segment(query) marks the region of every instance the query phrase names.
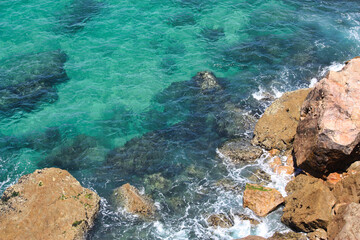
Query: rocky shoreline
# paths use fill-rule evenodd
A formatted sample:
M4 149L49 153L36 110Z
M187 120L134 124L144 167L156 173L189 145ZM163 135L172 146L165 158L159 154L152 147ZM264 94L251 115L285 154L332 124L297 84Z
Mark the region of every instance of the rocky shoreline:
M296 232L276 233L268 239L300 239L321 240L360 239L360 165L360 109L357 104L360 99L360 58L354 58L346 63L345 67L339 72L331 72L311 89L302 89L286 93L270 105L256 124L252 141L246 141L238 136L245 126L237 126L236 118L230 125L229 118L244 117L242 112L237 113L236 108L219 97L223 87L211 72L200 72L186 85L194 84L193 91L200 95L201 102L192 103L198 112L208 112L207 103L216 101L227 112L223 117L215 117L212 122L204 118L204 122L214 124L219 134L230 139L218 147L218 155L236 165L245 165L256 161L266 150L269 157L265 162L275 174L288 176L293 179L286 185L286 197L276 189L268 187L270 177L260 170L251 175L245 189L239 188L226 180L217 182L219 186L237 191L243 195L243 207L249 208L260 218L265 216L280 206L284 206L281 221ZM85 239L86 234L93 225L100 206L100 197L94 192L81 186L67 171L55 168L46 168L20 178L18 183L6 189L0 201L0 239ZM144 158L137 156L138 152L123 148L119 148L109 153L106 160L123 171L148 171L149 175L144 181L157 182L157 187L166 189L171 182L155 172L159 156L148 156ZM128 183L114 190L112 203L130 213L138 216L144 221L152 221L157 218L156 207L151 198ZM170 133L187 135L177 131L176 126L192 123L190 119L174 126L167 131L155 131L133 140L140 145L150 139L159 139L164 142ZM207 217L208 226L225 228L233 226L234 219L232 215L222 214L214 214ZM235 213L236 217L256 225L258 221L240 213ZM241 239L266 239L258 236L249 236ZM245 121L251 125L254 120L250 117ZM193 171L189 165L186 169L190 175ZM190 125L189 130L199 127Z

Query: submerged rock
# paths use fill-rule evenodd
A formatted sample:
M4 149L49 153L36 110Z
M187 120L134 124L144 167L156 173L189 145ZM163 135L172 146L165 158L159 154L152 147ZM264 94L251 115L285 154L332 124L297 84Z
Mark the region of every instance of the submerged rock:
M95 15L99 12L102 6L102 3L96 0L73 0L73 2L67 7L65 11L63 11L59 17L59 22L63 30L67 33L74 33L84 28L87 21L88 21Z
M127 212L134 214L146 219L151 219L155 217L155 213L156 209L152 201L148 198L147 197L140 194L139 190L137 189L133 186L127 183L116 189L114 191L113 198L114 196L115 205L124 207Z
M274 101L272 105L266 109L263 115L256 124L254 133L253 144L258 145L268 150L275 148L281 150L291 149L292 145L300 117L300 110L303 102L311 89L302 89L291 92L288 92L278 99Z
M163 170L168 172L168 174L177 174L185 169L190 165L192 160L199 159L207 159L209 155L215 155L215 151L216 147L221 140L220 136L216 132L212 131L213 123L211 113L221 106L223 100L223 92L222 87L215 75L210 72L200 72L189 81L175 83L156 96L156 102L162 104L167 115L176 116L183 120L183 121L161 129L146 133L143 136L134 138L127 142L124 146L116 148L109 153L107 157L107 162L121 171L129 173L143 173L150 174ZM169 119L164 119L159 115L159 122L167 121ZM178 152L183 152L180 157Z
M310 93L303 105L301 111L301 120L298 127L294 143L294 148L297 165L302 169L317 177L322 177L332 172L341 171L345 171L351 163L360 159L359 149L360 147L360 108L358 103L360 102L360 59L353 59L339 72L330 71L328 75L315 85L315 87Z
M234 225L234 221L233 217L226 214L221 213L219 214L215 214L210 216L207 220L209 226L215 227L228 228L232 227Z
M280 192L275 189L261 186L256 184L246 184L246 186L243 197L243 208L247 207L251 209L257 215L261 217L265 216L269 213L277 208L281 204L284 202L284 199Z
M144 183L146 185L146 189L150 192L157 191L163 192L167 192L171 187L172 186L172 182L169 180L163 177L161 173L157 173L155 174L149 175L145 178Z
M221 157L224 157L229 160L233 163L236 164L244 164L253 162L259 158L262 154L263 153L261 148L254 146L253 146L249 143L241 139L236 139L225 142L218 150L218 152Z
M85 239L86 232L92 227L95 218L99 210L100 202L100 197L94 192L81 186L79 182L66 171L55 168L45 168L47 169L37 170L34 173L23 176L19 179L18 183L6 189L0 201L0 239L64 239L68 240L79 239Z
M260 169L257 169L248 179L252 182L257 184L264 185L268 184L271 180L271 175Z
M105 149L98 145L96 138L82 134L66 141L61 145L53 149L45 158L41 163L40 161L40 166L54 166L62 168L68 170L76 170L88 168L100 163L103 161L106 155Z
M37 103L41 101L54 102L57 98L56 89L54 88L56 84L63 82L68 79L64 67L67 57L65 53L59 50L53 51L25 55L3 60L0 63L0 114L5 115L10 115L20 110L30 111L35 108Z
M289 196L285 198L285 206L283 210L282 222L288 226L296 230L306 232L312 232L319 228L326 229L331 218L331 212L335 202L335 198L330 190L321 179L316 179L316 178L304 175L298 175L295 179L288 184L286 188Z

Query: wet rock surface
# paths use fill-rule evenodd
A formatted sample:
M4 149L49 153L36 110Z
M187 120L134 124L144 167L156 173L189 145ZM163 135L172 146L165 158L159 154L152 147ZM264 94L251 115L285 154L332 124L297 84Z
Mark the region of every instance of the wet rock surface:
M67 57L65 53L59 50L53 51L25 55L2 60L0 64L0 77L1 81L0 86L0 114L6 116L11 115L20 110L29 111L33 110L40 101L53 102L57 100L58 96L54 87L58 84L68 80L64 67Z
M247 184L243 196L243 208L247 207L251 209L257 215L261 217L265 216L269 213L277 208L281 204L284 202L284 199L280 192L275 189L261 186L256 184Z
M302 169L317 177L322 177L332 172L341 171L345 171L352 162L359 160L360 156L359 152L360 130L360 109L358 103L360 100L360 59L353 59L339 72L330 71L328 75L315 85L315 87L310 93L303 105L301 111L301 120L299 123L294 143L294 148L297 165Z
M228 228L232 227L234 225L234 221L233 217L226 214L219 213L221 214L215 214L210 216L207 220L209 226L215 227Z
M262 154L263 153L261 148L254 146L253 146L249 143L241 139L235 139L226 142L219 148L218 149L219 154L227 159L231 162L235 164L244 164L253 162L259 158Z
M304 100L310 91L310 89L301 89L292 92L288 92L278 99L273 102L271 106L266 109L263 115L256 124L254 134L255 135L252 141L253 144L258 145L268 150L275 148L281 150L285 150L291 148L296 133L296 129L300 118L300 110Z
M100 202L100 197L94 192L81 186L79 182L66 171L55 168L46 168L24 176L19 179L18 183L6 189L0 201L0 239L85 239L86 232L92 227L95 218L99 210Z
M299 175L287 185L286 189L289 195L285 199L285 206L283 210L282 222L288 226L298 231L311 232L319 228L326 229L331 219L331 212L335 202L335 198L330 190L321 179L316 179L316 178L304 175Z
M155 216L156 209L151 199L141 194L138 189L131 185L127 183L118 188L114 190L113 196L115 205L123 207L128 212L139 216L145 219L153 219Z

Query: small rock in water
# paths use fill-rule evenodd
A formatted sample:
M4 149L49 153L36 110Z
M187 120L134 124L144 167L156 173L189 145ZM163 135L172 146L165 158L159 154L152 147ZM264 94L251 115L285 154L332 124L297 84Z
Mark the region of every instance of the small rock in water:
M239 139L235 139L224 143L218 150L221 154L227 158L233 163L237 164L254 162L256 160L262 155L262 151L260 147L253 146L243 140Z
M85 234L92 226L100 206L100 197L94 192L81 186L79 182L66 171L55 168L47 168L40 170L36 170L34 173L23 176L19 179L18 183L6 189L0 201L0 239L67 239L71 240L80 239L85 239Z
M219 214L215 214L210 216L207 220L208 224L213 227L229 228L233 226L234 225L234 221L233 217L226 214L221 213Z
M267 173L264 171L260 169L257 169L248 179L252 182L257 184L264 185L268 184L271 180L271 176Z
M251 225L257 225L261 223L259 221L248 216L248 215L237 213L238 214L233 214L242 220L243 221L250 221Z
M246 186L243 197L243 208L247 207L251 209L257 215L261 217L265 216L269 213L277 208L277 207L284 202L284 199L280 192L275 189L261 186L256 184L246 184Z
M230 179L221 179L215 183L215 186L220 187L227 191L233 191L238 192L242 191L242 189L240 185L234 181Z
M139 216L145 219L153 219L155 216L156 209L154 204L153 204L152 200L147 197L140 194L139 190L133 186L127 183L118 188L114 190L113 197L116 205L124 207L128 212Z

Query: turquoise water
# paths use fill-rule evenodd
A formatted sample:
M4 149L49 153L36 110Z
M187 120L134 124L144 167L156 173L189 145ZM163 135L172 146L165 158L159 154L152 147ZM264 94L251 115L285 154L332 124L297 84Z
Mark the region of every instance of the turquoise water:
M282 92L309 86L311 78L320 78L326 68L335 63L341 63L359 54L360 46L360 5L359 1L261 0L219 1L187 0L159 1L68 0L52 1L5 0L0 2L0 92L1 96L0 119L0 192L15 182L21 175L29 173L40 167L56 166L69 170L83 185L97 191L103 199L101 213L89 239L231 239L252 233L267 236L276 230L287 230L279 221L281 210L262 220L264 224L257 228L242 225L230 230L217 230L206 225L205 216L217 212L243 212L241 196L214 187L214 183L225 176L243 186L246 169L240 172L226 165L216 155L216 147L229 138L238 137L248 139L251 135L251 124L244 118L242 127L235 132L222 132L219 122L231 117L224 106L233 105L247 115L258 117L269 103L255 99L254 94L265 91L275 96ZM112 190L127 181L151 195L158 205L160 214L156 222L144 222L115 209L110 198ZM203 98L187 84L196 73L205 70L213 71L223 84L224 90ZM173 183L171 189L150 190L149 175L159 173ZM120 157L113 160L111 155L118 152Z

